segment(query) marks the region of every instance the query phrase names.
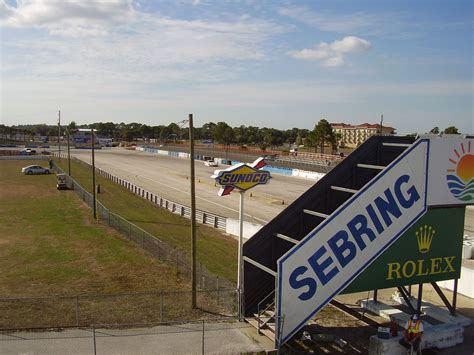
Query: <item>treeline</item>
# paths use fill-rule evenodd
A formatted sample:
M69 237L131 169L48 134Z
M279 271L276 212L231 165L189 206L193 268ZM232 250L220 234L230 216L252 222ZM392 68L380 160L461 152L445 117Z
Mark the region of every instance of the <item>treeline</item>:
M280 130L266 127L262 128L242 125L237 127L232 127L224 122L209 122L200 127L194 127L194 136L196 140L210 140L214 142L227 145L232 144L266 146L280 146L286 144L306 145L312 147L318 146L323 142L335 142L332 136L332 130L327 120L322 120L316 125L314 130L294 128L286 130ZM73 132L80 128L95 129L99 136L112 138L118 141L124 141L131 142L140 139L147 141L154 139L158 141L179 141L189 139L189 129L187 124L181 126L175 123L164 125L152 126L139 123L124 123L102 122L85 125L78 125L73 121L67 126L61 126L61 136L65 134L66 129ZM35 125L21 125L10 127L3 126L3 131L7 130L13 134L15 130L35 135L56 137L58 133L58 126L42 124Z
M340 136L334 133L328 120L322 119L315 125L313 130L296 128L281 130L266 127L262 128L242 125L237 127L232 127L224 122L209 122L200 127L194 127L194 135L196 140L211 140L217 143L228 145L232 144L260 146L262 148L273 146L281 146L285 144L311 147L323 149L325 145L330 147L335 151L342 142ZM77 125L74 121L66 126L61 126L61 135L65 136L67 128L71 133L80 128L94 128L99 136L111 138L117 141L133 142L142 139L146 141L153 139L159 141L173 141L177 142L189 139L189 130L187 124L181 125L175 124L152 126L139 123L124 123L102 122L85 125ZM28 140L35 135L57 137L58 133L58 126L42 124L34 125L21 125L9 127L4 125L0 125L0 131L3 137L14 135L25 137L21 140ZM456 127L452 126L445 129L442 133L456 134L460 133ZM441 130L435 126L429 133L438 134Z

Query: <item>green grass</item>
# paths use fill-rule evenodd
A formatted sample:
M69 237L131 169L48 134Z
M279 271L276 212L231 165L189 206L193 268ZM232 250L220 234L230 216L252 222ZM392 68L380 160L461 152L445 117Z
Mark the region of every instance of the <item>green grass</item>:
M101 184L101 193L97 195L98 200L113 212L119 215L184 252L190 254L191 243L190 230L190 220L183 218L164 209L158 208L150 202L133 194L122 187L96 174L96 183ZM213 228L198 224L197 237L197 260L211 272L232 282L236 282L237 260L237 241ZM92 181L91 170L82 163L71 161L71 169L73 177L88 191L92 192ZM63 159L59 164L67 172L67 160Z
M132 292L158 290L178 290L189 289L189 284L181 279L175 268L168 266L149 256L137 246L126 240L116 231L92 219L91 212L79 199L73 191L58 191L55 187L56 182L55 175L41 175L27 176L20 173L21 166L38 163L46 165L44 161L0 161L0 214L3 218L0 227L0 296L34 296L56 294L70 294Z

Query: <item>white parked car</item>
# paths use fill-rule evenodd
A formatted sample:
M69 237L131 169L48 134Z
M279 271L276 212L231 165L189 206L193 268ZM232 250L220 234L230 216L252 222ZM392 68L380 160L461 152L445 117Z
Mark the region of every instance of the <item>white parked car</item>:
M51 171L47 168L44 168L40 166L36 165L31 165L21 169L21 172L24 174L30 175L35 174L49 174L50 172Z
M213 160L206 160L204 163L205 166L212 167L217 167L218 165L218 163Z

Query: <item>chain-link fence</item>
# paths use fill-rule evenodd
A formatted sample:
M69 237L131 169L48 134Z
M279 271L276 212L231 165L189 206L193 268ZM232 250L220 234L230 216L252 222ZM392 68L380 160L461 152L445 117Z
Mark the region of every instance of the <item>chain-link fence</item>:
M94 325L87 327L68 327L48 329L40 329L18 331L0 330L0 353L5 354L13 354L28 353L53 355L58 354L199 354L212 353L216 354L225 353L240 354L238 353L255 354L265 353L274 349L268 342L260 343L242 333L248 332L249 325L232 319L203 319L194 321L178 322L168 322L164 324L127 324L122 328L101 324Z
M168 200L137 185L127 180L114 175L100 168L95 168L97 174L110 181L121 186L132 193L150 202L159 207L167 210L172 213L188 219L191 219L191 208L173 201ZM227 218L204 211L200 210L196 210L196 215L195 217L197 222L218 229L225 231L226 230ZM88 163L75 157L71 157L71 160L83 165L92 170L92 166ZM66 159L68 155L61 154L60 157ZM54 156L59 157L59 154L53 153Z
M150 254L162 261L174 266L182 273L184 277L189 277L191 270L191 264L189 255L165 242L134 224L112 212L102 204L96 200L96 209L98 218L104 221L110 226L117 230L126 238L140 246ZM199 285L202 289L216 289L221 288L230 289L235 288L235 285L225 279L221 279L209 271L199 261L197 264L197 277ZM66 177L68 187L74 190L87 205L92 208L94 200L92 194L87 191L75 180L71 176ZM55 164L54 167L58 172L65 173L62 169Z
M196 271L197 277L197 305L199 309L191 309L191 298L193 294L189 291L134 293L91 295L84 295L14 298L0 298L0 329L11 329L78 326L88 326L96 324L152 323L201 318L213 315L236 317L238 300L238 295L233 284L209 272L202 264L198 262ZM97 216L130 240L161 261L175 267L181 278L189 279L191 272L190 256L107 209L104 205L96 200ZM92 195L70 176L65 176L68 187L74 190L89 207L93 207L94 200ZM61 168L55 165L54 169L59 172L63 172Z
M198 290L196 295L198 309L191 309L192 291L155 292L85 295L11 298L0 298L0 329L24 329L62 327L75 327L90 326L96 324L104 324L116 326L121 326L129 324L154 324L205 318L210 319L218 317L235 317L237 309L237 291L218 288L214 290Z

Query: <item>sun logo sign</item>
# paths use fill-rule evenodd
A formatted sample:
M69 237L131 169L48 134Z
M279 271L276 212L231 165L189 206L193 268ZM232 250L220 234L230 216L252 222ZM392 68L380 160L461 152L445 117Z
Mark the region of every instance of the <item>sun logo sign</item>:
M448 161L454 165L454 168L447 169L447 181L448 187L453 196L462 201L470 201L474 200L474 156L471 152L471 143L470 140L467 144L461 143L459 149L453 149L453 155Z

